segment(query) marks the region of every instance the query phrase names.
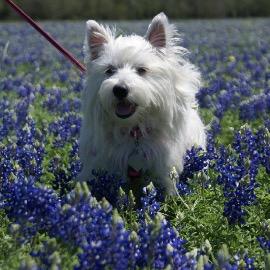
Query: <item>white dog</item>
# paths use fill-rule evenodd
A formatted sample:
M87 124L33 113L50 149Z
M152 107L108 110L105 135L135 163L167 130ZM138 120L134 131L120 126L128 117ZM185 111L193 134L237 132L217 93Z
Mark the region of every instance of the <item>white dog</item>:
M164 13L159 13L152 21L144 38L134 34L127 36L115 36L115 31L103 26L92 20L87 21L86 28L85 50L87 69L87 82L82 96L83 110L83 119L80 137L80 156L83 166L79 180L88 180L91 175L92 169L104 169L109 172L119 174L129 180L131 186L136 185L137 179L143 179L145 175L150 175L153 182L165 190L165 194L172 195L177 194L175 183L168 175L174 166L179 174L183 169L184 156L187 150L196 145L204 148L206 143L205 128L197 112L195 95L200 85L200 75L196 68L185 58L187 50L179 46L180 39L173 25L169 23Z

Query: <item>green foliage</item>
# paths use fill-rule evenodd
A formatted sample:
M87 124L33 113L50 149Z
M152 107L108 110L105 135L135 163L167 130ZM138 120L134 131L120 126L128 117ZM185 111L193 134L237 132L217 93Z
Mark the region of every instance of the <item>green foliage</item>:
M194 0L195 1L181 0L168 0L166 1L160 0L153 1L149 0L94 0L90 1L86 0L77 1L65 0L48 0L44 1L24 0L15 1L26 10L29 14L38 19L86 19L91 18L108 20L109 19L131 19L135 20L140 19L149 18L162 11L163 11L171 18L206 18L229 17L270 16L270 2L266 0L243 0L237 1L233 0L221 1L208 0L204 1ZM14 13L4 2L0 2L0 18L5 19L13 19L18 17Z
M39 234L29 243L25 244L21 244L16 237L16 233L12 233L12 229L8 220L6 216L3 212L0 212L0 269L3 270L17 269L21 266L35 266L40 262L34 259L28 254L31 252L42 252L47 247L44 247L44 242L49 243L49 248L52 253L52 260L56 260L56 261L61 263L61 269L73 269L77 262L77 256L74 255L77 254L77 250L72 249L67 245L63 245L62 243L58 243L55 239L51 239L43 233L43 235ZM29 267L28 269L33 269Z
M243 253L247 250L250 257L256 257L256 269L265 269L270 269L270 256L264 254L255 238L263 233L262 225L270 218L270 185L269 176L261 167L256 179L260 186L256 190L257 204L245 208L247 212L246 224L240 225L229 225L227 219L223 216L224 198L221 187L216 184L217 175L212 171L208 170L208 176L211 180L210 185L207 189L203 187L206 180L205 175L197 174L190 182L193 193L179 198L168 198L162 205L161 212L175 227L181 236L188 240L186 248L193 251L202 246L208 249L206 257L201 257L200 260L208 260L215 262L217 254L224 257L236 254L240 248ZM29 251L43 251L44 247L44 241L48 242L53 252L53 257L56 263L61 262L62 269L72 269L77 262L76 251L60 242L45 235L38 235L31 243L23 245L17 243L16 235L10 233L9 221L5 214L0 211L0 269L6 270L18 268L20 264L32 266L39 262L29 256ZM57 149L53 146L54 136L47 136L45 144L46 155L43 161L43 166L42 182L51 187L55 177L48 169L52 158L59 157L61 170L69 171L69 159L68 155L71 149L69 144ZM239 117L237 112L229 110L225 114L221 122L221 132L216 139L218 144L230 145L235 131L245 124ZM124 16L135 16L130 13L135 12L139 18L150 15L152 11L156 13L163 8L159 0L155 2L145 1L143 8L139 1L129 1L131 7L136 6L134 10L125 8L126 2L118 1L117 14L121 18L127 18ZM31 107L31 115L35 120L38 127L47 126L59 116L43 108L42 104L43 98L38 93L35 100L35 106ZM135 238L138 227L137 222L138 218L132 193L129 193L131 204L119 209L120 214L124 221L127 229L135 231L131 236ZM92 13L92 17L99 16L104 19L109 18L105 11L98 8L101 4L112 10L116 10L111 1L102 0L99 5L97 1L88 1L85 7L85 13L89 10L97 10L97 14ZM62 13L66 15L55 14L60 9L58 1L46 1L37 3L41 9L46 2L49 10L54 4L54 9L47 13L54 18L69 18L72 6L67 5L67 10ZM201 109L200 112L206 124L210 124L213 119L213 112L209 109ZM19 66L19 70L22 75L32 72L31 65ZM258 119L247 124L254 130L262 124L262 120ZM182 1L179 6L183 6L183 12L191 12L189 5ZM64 98L72 97L69 91L61 88ZM74 2L74 18L76 18L77 6L83 5L83 1L79 3ZM47 88L55 83L44 78ZM31 0L25 0L26 9L31 6ZM178 17L177 12L171 9L173 16ZM173 1L166 2L173 7ZM9 99L15 93L10 92ZM0 99L6 94L0 93ZM107 204L107 200L103 200L102 204ZM243 5L243 1L239 1L239 5ZM195 6L199 8L198 0ZM237 5L231 1L230 5ZM58 87L64 86L59 83Z
M29 257L30 248L30 244L24 245L19 245L14 237L10 234L9 230L9 226L10 224L8 219L5 214L1 211L0 214L0 269L3 270L16 269L20 266L20 262L25 259Z
M215 176L211 175L212 182L210 186L206 189L198 185L193 184L193 194L185 196L181 198L172 198L167 200L162 207L162 212L172 223L176 227L180 234L184 239L188 239L187 246L187 250L191 250L200 247L207 240L212 244L213 254L217 254L223 243L227 245L231 254L236 254L239 250L248 251L249 256L257 258L256 264L259 270L263 268L263 263L264 253L260 247L256 237L262 233L262 222L269 218L270 200L269 194L266 189L270 187L269 183L266 184L265 171L261 170L258 176L259 183L261 184L257 191L258 200L257 204L246 208L248 213L246 223L242 225L231 225L223 215L224 199L220 186L215 186ZM195 181L200 181L201 176L197 176Z

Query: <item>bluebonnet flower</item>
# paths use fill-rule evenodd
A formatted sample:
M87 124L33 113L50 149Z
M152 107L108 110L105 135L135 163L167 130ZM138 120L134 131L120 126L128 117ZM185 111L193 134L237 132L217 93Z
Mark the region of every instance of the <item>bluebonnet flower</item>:
M31 93L35 92L34 91L34 89L33 85L32 85L28 83L29 84L21 85L17 88L17 94L20 95L18 96L22 98L25 97L29 97Z
M204 150L200 148L191 147L193 148L191 150L187 150L184 163L184 169L182 173L180 174L179 179L177 186L179 193L183 195L191 192L189 185L189 180L192 179L195 174L199 172L203 172L205 170L209 163L209 158L206 152L202 151Z
M211 122L210 131L207 133L211 133L211 135L215 137L216 136L220 133L221 129L220 120L218 118L214 118Z
M27 96L17 103L17 104L15 108L16 116L16 125L20 125L24 124L28 115L29 111L30 100Z
M62 94L63 96L61 89L55 88L51 89L47 89L47 93L46 98L43 102L43 107L47 109L52 112L57 111L59 110L58 105L59 107L62 101Z
M4 137L5 139L15 127L15 121L14 116L12 110L10 110L10 105L8 101L9 100L3 99L0 105L0 120L2 124L0 127L0 141L3 141Z
M55 121L49 124L49 132L55 136L55 140L54 145L57 147L63 147L66 142L69 142L73 140L73 138L78 136L81 124L81 117L71 112L72 113L67 113L62 117Z
M70 162L70 167L69 172L70 170L71 178L72 180L76 179L76 178L81 170L82 165L81 163L78 155L79 149L78 141L76 139L72 145L72 146L71 150L69 154Z
M73 87L74 88L72 88L74 92L81 92L83 88L83 80L81 77L79 81L77 81L77 80L72 83Z
M5 209L10 219L16 222L11 228L11 233L21 236L19 241L25 241L29 239L39 232L45 230L50 236L59 238L65 242L81 248L82 252L78 254L79 264L75 269L99 269L105 265L117 269L135 269L136 266L150 266L156 269L163 269L166 265L171 264L176 270L194 263L185 256L185 250L182 245L186 242L180 238L173 227L161 216L157 214L152 221L141 220L141 225L137 235L125 229L123 221L115 209L112 213L112 206L105 200L100 204L90 194L86 183L77 185L76 189L69 194L61 201L53 191L42 187L37 187L32 177L27 180L22 172L18 172L16 182L11 182L5 181L0 198L1 204L1 208ZM36 256L42 257L43 263L49 263L43 253L35 253Z
M58 223L60 202L53 190L45 188L39 188L35 186L35 182L33 177L26 178L22 171L18 171L14 176L15 179L11 182L8 179L2 182L0 197L0 208L5 210L9 218L16 221L21 238L20 241L24 241L29 239L35 235L38 231L47 230L53 227Z
M262 235L258 237L257 238L258 241L261 247L266 253L270 253L270 219L267 220L266 220L261 224L262 226Z
M230 223L234 223L238 222L243 223L244 221L243 217L244 217L246 213L243 207L252 204L256 201L255 188L259 187L256 181L256 177L260 163L260 154L257 150L255 137L249 129L243 128L241 132L237 133L233 145L234 150L229 151L222 147L220 149L219 154L219 158L216 163L216 168L219 173L217 181L223 186L224 195L226 199L224 207L224 213Z
M125 269L135 269L146 267L153 269L193 269L200 266L207 270L217 267L209 261L204 261L206 254L200 249L195 256L192 252L187 253L184 247L185 242L165 218L159 212L161 203L157 189L145 187L140 210L137 211L136 232L126 229L124 221L117 212L113 210L112 203L125 213L125 208L134 212L134 197L122 193L118 198L119 186L125 187L125 179L95 171L86 184L78 184L74 191L75 180L80 170L80 161L78 157L78 137L81 119L79 114L80 106L79 94L83 88L83 75L77 73L65 59L54 51L48 50L48 45L40 40L40 37L29 28L16 24L0 25L0 47L4 48L6 41L10 40L8 51L0 65L0 179L0 208L4 210L11 222L9 229L11 235L20 242L28 241L39 232L47 234L50 238L79 249L77 269L100 269L104 268ZM188 151L183 172L178 187L181 194L189 195L190 190L189 179L209 169L216 173L225 197L224 212L230 223L245 222L246 206L256 203L255 191L258 185L256 179L260 165L265 168L266 173L270 173L269 113L270 109L268 57L269 45L264 39L269 31L267 21L261 20L247 26L236 27L228 21L222 29L212 24L205 24L209 34L205 36L199 25L189 24L185 41L185 45L193 50L192 59L199 65L206 83L197 96L200 107L207 109L210 113L216 116L210 125L206 152L194 148ZM251 121L259 119L265 124L254 132L247 128L236 131L232 146L217 147L218 138L230 123L224 123L223 117L228 111L239 115L240 119ZM29 260L21 264L20 269L47 269L52 266L61 268L59 257L55 254L57 247L51 248L49 241L36 253L31 253L36 262ZM82 59L81 44L66 34L67 24L48 23L44 24L53 35L57 35L64 45ZM254 260L246 254L237 253L233 258L219 254L220 265L226 269L254 269ZM269 235L264 230L257 238L265 253L269 252ZM83 33L83 28L81 24L68 25L79 39ZM251 33L256 31L256 38L240 39L239 32L243 30ZM49 119L41 119L36 114L36 107L41 105ZM52 188L41 185L47 173L52 173L54 180L48 183ZM52 151L45 152L45 146L52 137L53 141ZM65 162L55 154L66 148ZM98 203L94 195L99 199L106 197L112 204L105 201ZM30 46L21 46L22 36L24 41Z
M123 221L115 209L112 216L109 215L111 210L105 203L105 210L101 209L97 212L93 221L88 227L87 243L84 243L83 248L83 253L78 255L80 264L76 269L101 269L107 266L113 269L135 269L136 261L136 242L130 238L130 232L125 230ZM105 224L102 220L107 221Z
M260 236L258 237L257 238L257 239L262 249L269 252L270 254L270 240L265 237Z
M139 210L138 209L138 213L141 219L145 218L145 214L149 215L152 219L157 214L160 209L160 204L158 200L158 194L157 190L151 182L149 185L143 188L143 195L141 198L141 206Z
M92 174L93 176L92 178L87 181L88 182L91 189L92 194L99 200L103 197L105 197L112 205L116 205L118 199L116 195L121 187L124 188L126 187L126 180L116 175L112 175L105 171L97 170L93 170Z
M75 99L66 99L63 103L62 101L61 107L60 105L57 109L61 111L62 113L66 113L71 111L75 112L79 112L81 107L81 101L79 99L73 98Z
M36 262L31 258L26 258L28 259L23 260L20 265L18 269L21 270L41 270L40 267L41 266L38 266Z
M55 238L53 238L46 241L43 241L39 247L38 250L32 251L31 254L32 258L37 258L38 260L38 269L41 270L51 269L60 270L62 269L61 264L62 262L58 251L59 247ZM23 262L24 266L27 263ZM23 269L21 264L21 268ZM36 267L35 264L34 267Z
M36 129L34 121L30 118L28 118L26 123L21 127L17 127L16 134L16 140L12 141L9 145L0 147L2 154L0 158L0 175L2 174L3 179L8 178L11 173L16 171L14 164L23 170L26 175L30 175L37 178L41 176L42 170L42 162L45 151L43 141L44 143L44 136Z
M49 166L48 171L53 174L54 178L51 182L51 184L54 190L57 190L60 196L64 196L67 192L71 190L74 185L74 182L72 182L76 179L72 177L72 173L69 173L67 166L61 162L61 157L57 155L51 159Z
M153 220L148 222L142 221L140 228L138 232L138 236L140 240L140 252L138 255L138 264L139 268L148 267L151 269L163 269L170 265L174 269L193 269L195 262L187 257L185 253L186 253L184 245L186 241L179 237L178 233L176 231L165 219L162 215L158 213Z
M259 94L261 95L256 95L251 98L253 99L246 100L240 103L240 107L239 108L240 110L239 115L241 119L246 120L253 120L263 116L267 114L266 113L270 112L270 94Z

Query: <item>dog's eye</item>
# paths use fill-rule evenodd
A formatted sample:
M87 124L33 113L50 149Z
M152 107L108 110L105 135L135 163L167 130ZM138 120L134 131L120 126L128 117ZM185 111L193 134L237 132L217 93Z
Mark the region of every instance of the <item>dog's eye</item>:
M105 71L105 73L107 76L111 76L116 72L116 68L112 66L108 67Z
M147 72L147 69L143 67L140 67L136 68L137 73L142 76L143 75Z

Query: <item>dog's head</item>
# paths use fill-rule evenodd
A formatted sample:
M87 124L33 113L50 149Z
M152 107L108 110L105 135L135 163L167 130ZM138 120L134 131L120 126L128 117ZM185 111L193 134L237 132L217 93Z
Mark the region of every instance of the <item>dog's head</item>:
M124 36L116 36L114 31L97 23L96 21L91 20L86 22L86 36L85 45L86 61L88 68L88 75L93 84L97 84L94 89L90 89L86 91L96 91L95 95L96 101L100 104L106 115L115 121L133 125L138 121L142 121L147 115L154 114L167 114L171 117L176 106L179 106L179 98L176 92L176 84L179 84L179 79L185 82L192 72L187 75L187 64L182 56L185 54L186 50L178 45L179 38L173 26L168 21L164 13L161 13L154 17L144 37L136 35ZM183 66L183 72L180 70Z

